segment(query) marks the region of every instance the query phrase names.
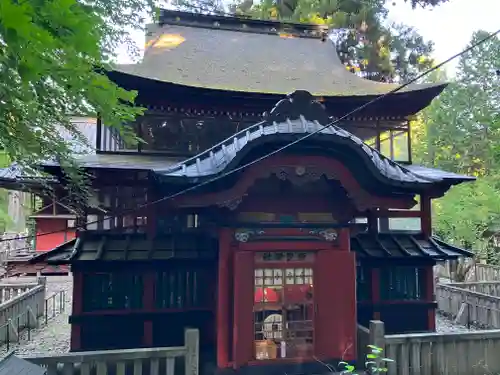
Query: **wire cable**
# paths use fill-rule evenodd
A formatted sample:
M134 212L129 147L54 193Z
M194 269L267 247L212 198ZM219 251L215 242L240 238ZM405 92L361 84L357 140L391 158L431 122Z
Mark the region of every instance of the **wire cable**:
M114 217L121 216L125 216L139 211L147 207L152 206L165 201L170 200L224 178L228 176L258 163L283 151L338 123L347 118L373 104L380 101L389 96L399 91L445 65L456 58L457 58L482 44L500 34L500 29L499 29L463 50L424 72L407 82L386 93L379 96L347 113L339 118L321 127L315 131L307 134L281 147L250 162L216 176L200 183L154 201L148 202L133 209L121 211L112 214ZM55 231L37 234L34 236L28 236L17 238L20 239L29 239L35 237L37 238L41 236L64 232L64 229ZM88 225L101 223L111 218L105 218L85 223ZM0 239L0 243L8 240Z

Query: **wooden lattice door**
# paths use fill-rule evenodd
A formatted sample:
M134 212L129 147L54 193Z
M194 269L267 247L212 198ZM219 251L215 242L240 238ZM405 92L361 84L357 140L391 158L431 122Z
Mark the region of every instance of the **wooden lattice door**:
M314 252L260 252L256 254L254 276L254 325L255 359L295 358L312 357L314 345L314 303L313 276Z

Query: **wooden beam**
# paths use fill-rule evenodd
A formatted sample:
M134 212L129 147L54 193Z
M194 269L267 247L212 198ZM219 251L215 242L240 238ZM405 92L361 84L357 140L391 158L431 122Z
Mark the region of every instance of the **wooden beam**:
M421 215L421 211L409 210L381 210L383 211L378 211L376 212L376 216L380 218L420 218L422 214Z

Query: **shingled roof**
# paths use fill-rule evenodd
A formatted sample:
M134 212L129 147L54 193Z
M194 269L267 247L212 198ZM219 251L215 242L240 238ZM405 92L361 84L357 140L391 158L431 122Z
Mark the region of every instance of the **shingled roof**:
M165 178L179 177L190 178L197 181L201 178L212 178L237 167L242 154L246 153L254 146L265 143L277 142L283 144L294 141L309 134L309 137L300 143L305 144L312 142L322 142L324 148L331 150L343 147L349 147L351 152L357 154L363 162L373 170L373 176L385 183L399 185L430 185L440 183L450 186L466 181L474 180L476 178L418 166L404 166L393 161L365 143L359 138L345 130L335 125L324 127L331 122L321 104L315 100L309 92L297 91L279 102L267 116L265 120L238 133L217 145L194 157L173 166L154 172L159 176Z
M80 233L79 237L62 244L50 251L31 258L30 263L48 262L50 264L64 264L75 261L142 261L178 259L214 259L218 248L217 241L204 232L200 231L190 231L189 233L165 234L151 239L145 233L123 233L86 231Z
M0 375L45 375L47 371L43 368L37 365L19 357L15 356L14 352L11 352L5 357L0 361Z
M74 152L77 159L83 155L95 155L95 148L97 129L95 118L73 116L70 121L74 125L76 129L83 137L86 143L76 137L66 129L56 124L54 131L60 133L61 137L68 143L70 148ZM24 183L45 181L43 182L56 182L56 180L49 176L44 176L34 170L27 171L25 168L18 163L13 163L8 167L0 168L0 182L9 183L15 181L23 181Z
M360 233L351 237L351 250L355 251L359 258L389 259L430 258L435 260L454 259L461 257L474 257L473 253L467 250L445 243L436 237L426 238L422 234L406 233L380 233L376 235L367 233Z
M275 21L266 21L169 11L164 10L160 20L163 25L150 25L148 31L148 41L144 58L140 63L116 66L114 71L158 81L193 87L245 92L276 94L285 94L298 90L306 90L318 96L370 96L384 94L396 88L396 84L380 83L362 78L346 70L338 56L335 44L330 38L325 38L325 26L283 23ZM413 84L401 90L401 94L432 89L435 96L444 88L446 84Z
M179 259L213 259L216 255L216 243L206 237L198 237L194 233L183 237L179 236L160 237L156 239L148 239L145 234L101 233L83 232L83 236L80 240L74 239L61 245L50 251L32 258L29 263L47 262L51 264L66 264L76 261L137 261ZM419 259L430 259L434 260L455 259L459 257L473 257L473 253L469 251L450 245L434 237L426 239L422 234L410 233L383 233L376 235L365 233L351 234L351 249L361 259L392 259L396 260ZM212 245L208 245L208 241L212 241Z

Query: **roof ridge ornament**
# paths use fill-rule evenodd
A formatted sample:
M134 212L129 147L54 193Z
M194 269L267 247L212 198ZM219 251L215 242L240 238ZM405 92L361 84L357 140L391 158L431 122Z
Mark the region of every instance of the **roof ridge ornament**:
M276 122L279 123L285 122L288 120L297 120L302 116L307 120L312 122L317 121L322 125L327 125L330 123L330 119L323 104L318 101L311 93L305 90L297 90L292 93L288 94L286 98L279 101L268 114L268 112L264 113L264 120L270 123Z

